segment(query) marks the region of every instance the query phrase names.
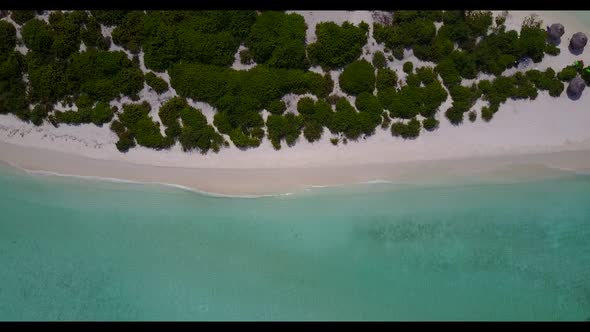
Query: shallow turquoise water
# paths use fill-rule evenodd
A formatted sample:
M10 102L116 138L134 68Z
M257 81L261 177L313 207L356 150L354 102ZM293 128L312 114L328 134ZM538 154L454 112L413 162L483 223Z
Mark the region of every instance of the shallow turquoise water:
M4 168L0 170L0 320L402 320L584 320L590 318L590 176L572 176L559 179L525 183L449 187L401 186L380 184L313 190L299 195L253 199L212 197L171 188L29 175Z

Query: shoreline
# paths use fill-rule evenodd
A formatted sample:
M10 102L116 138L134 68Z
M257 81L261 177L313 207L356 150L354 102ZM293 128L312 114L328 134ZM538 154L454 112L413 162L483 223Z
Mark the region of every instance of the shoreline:
M10 167L34 176L55 176L114 182L161 185L217 197L238 197L249 198L296 194L313 188L332 187L377 183L433 185L511 182L544 179L574 174L578 172L590 172L590 150L581 150L544 153L517 154L489 157L474 157L468 158L375 164L322 167L265 168L217 168L195 168L142 165L88 158L75 155L49 151L30 147L26 148L6 143L0 143L0 161Z

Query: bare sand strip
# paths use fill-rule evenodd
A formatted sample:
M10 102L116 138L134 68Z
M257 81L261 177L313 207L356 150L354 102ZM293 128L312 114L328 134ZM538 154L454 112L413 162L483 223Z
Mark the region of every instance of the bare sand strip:
M167 184L187 187L198 191L215 194L245 196L294 193L299 192L314 186L331 186L361 183L380 182L419 184L437 184L456 183L460 181L497 182L531 180L572 174L572 171L590 172L590 150L580 151L567 151L550 153L510 155L491 157L405 162L382 164L377 163L361 165L318 167L272 168L194 168L157 166L137 164L118 161L95 159L70 154L31 147L24 147L6 143L0 143L0 160L10 165L42 175L57 174L96 178L118 179L138 182Z

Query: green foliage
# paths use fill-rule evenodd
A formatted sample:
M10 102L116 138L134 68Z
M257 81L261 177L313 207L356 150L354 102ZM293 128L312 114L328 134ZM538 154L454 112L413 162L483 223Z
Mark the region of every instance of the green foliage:
M117 10L94 10L90 13L99 23L109 27L117 25L122 24L125 18L129 11Z
M143 29L143 22L145 15L143 11L130 11L125 16L112 32L112 41L116 44L123 47L132 53L135 54L139 53L144 36Z
M16 30L14 26L8 22L4 21L0 21L0 59L4 58L6 55L14 50L16 46Z
M300 136L303 125L303 120L301 116L297 116L291 112L283 115L270 114L266 122L268 130L268 136L273 146L277 150L281 148L281 140L284 139L289 147L293 146L296 142L297 138Z
M82 40L87 48L96 48L100 50L108 50L110 47L110 39L103 36L101 30L100 24L94 16L90 16L87 21L84 28L81 33Z
M328 126L330 122L333 112L330 105L326 101L320 100L314 102L312 98L304 97L299 100L297 107L298 111L303 119L304 130L303 131L304 137L310 142L318 141L322 135L324 126Z
M256 22L252 25L249 36L247 37L245 45L250 51L254 60L259 64L266 64L271 67L304 69L308 67L309 63L306 57L305 41L306 27L304 19L301 15L293 13L287 14L283 12L266 11L256 17Z
M11 12L11 16L10 16L13 21L20 25L22 25L28 21L34 18L36 14L35 11L31 10L12 10Z
M352 95L357 95L363 92L370 92L372 93L375 87L375 72L373 66L365 60L360 60L352 63L345 68L339 78L340 87L345 92Z
M475 122L477 118L477 113L475 111L471 111L468 113L468 117L471 122Z
M93 108L91 104L82 102L78 105L78 111L55 111L54 118L56 123L63 123L72 125L87 124L92 123L100 127L104 124L109 122L113 119L114 113L113 109L106 103L102 102L98 102Z
M423 128L428 131L433 131L438 128L439 125L439 121L434 118L430 117L423 120L422 123Z
M183 124L180 135L179 140L184 151L189 151L195 149L199 150L202 154L206 154L210 150L211 150L217 153L223 145L224 141L223 137L216 131L214 127L208 124L206 117L202 114L200 110L190 107L183 107L180 112L180 117Z
M560 50L557 46L550 43L547 43L545 46L545 53L550 54L548 55L556 56L560 54Z
M549 68L545 72L541 72L537 70L529 70L526 74L526 78L535 85L536 88L540 90L545 90L549 92L550 96L555 97L559 97L565 88L563 83L556 75L554 69Z
M362 93L358 95L355 101L355 105L357 109L361 112L367 112L379 116L383 113L383 109L377 97L370 93L366 92L362 92Z
M483 106L481 112L482 118L485 122L489 122L493 117L494 112L493 111L490 107Z
M372 61L373 66L378 69L381 69L385 67L387 63L387 61L383 52L379 51L378 51L374 53Z
M149 103L145 102L141 104L127 104L123 105L123 112L119 116L120 121L135 138L138 144L142 146L157 149L169 148L175 141L171 138L162 136L160 132L159 124L156 122L148 115L151 109Z
M243 148L249 142L255 145L260 144L259 140L250 140L243 137L250 135L250 130L262 126L263 122L259 112L289 92L298 94L311 93L319 97L325 97L331 89L332 82L317 73L294 70L272 68L262 65L257 66L247 71L236 71L231 69L205 65L181 63L172 67L170 72L172 85L179 95L210 103L224 114L215 116L221 127L214 123L220 132L228 134L232 140L238 139ZM242 134L234 133L234 129L238 129Z
M166 136L176 139L180 136L181 132L181 126L179 122L180 114L181 110L189 107L189 106L185 99L180 97L174 97L169 99L166 103L162 105L158 113L159 117L161 121L165 127L165 132Z
M254 63L254 59L250 50L246 49L244 49L239 52L239 55L241 64L245 65L249 65Z
M79 91L87 94L93 99L107 102L117 97L121 94L128 95L135 95L143 88L144 76L140 69L135 66L127 57L124 52L113 52L89 50L86 52L74 54L71 59L71 64L68 66L67 73L70 83L67 88L71 92L75 92Z
M414 76L416 84L411 85L409 84L404 86L398 91L391 89L380 90L378 94L379 99L384 108L388 109L393 117L408 119L412 118L419 114L428 117L434 116L441 104L446 100L448 95L438 80L433 79L433 74L431 69L427 69ZM419 83L425 84L422 88Z
M577 76L578 72L578 71L576 67L577 66L571 65L564 68L558 73L557 78L562 81L567 82L568 82L572 79Z
M335 69L343 67L348 64L357 59L361 54L362 47L366 44L368 32L359 27L357 27L346 21L340 26L333 22L323 22L316 25L316 31L317 41L308 46L308 54L313 64L318 64L325 69Z
M413 118L406 125L402 122L396 122L392 124L391 131L393 136L396 137L400 136L405 139L414 139L418 137L420 132L421 126L420 122L417 119Z
M406 61L403 65L403 71L407 74L409 74L413 72L413 63L409 61Z
M390 87L392 88L397 86L398 82L398 77L395 71L392 70L388 68L384 68L382 69L378 69L377 73L376 82L376 86L378 90L382 90L387 88Z
M50 27L45 21L35 19L28 22L22 27L22 34L23 40L28 49L41 55L50 56L54 40L54 37Z
M339 139L337 138L330 138L330 140L331 144L335 146L338 145Z
M169 89L167 82L163 79L159 77L152 72L148 72L145 76L145 82L159 94L161 94Z
M28 121L30 116L28 107L29 103L27 99L26 86L22 78L22 62L21 55L15 51L8 52L0 56L0 114L13 113L23 120Z
M453 125L457 125L462 123L464 113L468 112L475 103L480 96L481 96L481 92L475 84L470 87L466 87L461 85L455 85L450 88L449 92L453 100L453 104L445 113L446 116Z
M381 123L381 116L373 113L365 112L357 112L353 106L349 103L347 99L343 98L336 103L336 112L333 113L328 122L328 129L335 134L343 134L347 139L356 140L363 134L368 136L373 134L376 127Z
M284 112L286 109L286 104L281 100L275 100L271 102L268 104L267 109L270 113L279 115L284 113Z

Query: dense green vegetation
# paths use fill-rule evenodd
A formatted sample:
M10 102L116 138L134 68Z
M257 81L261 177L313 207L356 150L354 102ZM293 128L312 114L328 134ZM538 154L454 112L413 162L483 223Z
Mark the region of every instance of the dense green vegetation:
M28 108L29 103L26 98L26 85L22 79L24 63L24 57L19 53L15 51L16 43L16 28L11 24L4 21L0 21L0 114L13 113L23 120L28 121L30 117L30 112Z
M22 120L41 126L47 119L52 125L107 124L118 136L117 149L125 152L137 145L164 150L178 142L185 151L216 152L229 144L222 134L226 134L236 147L243 149L259 146L266 135L275 149L296 144L301 134L309 143L319 140L327 128L335 145L372 135L379 126L404 139L417 138L422 128L428 131L436 130L444 118L456 126L463 123L466 112L469 121L477 121L476 100L488 102L481 110L480 118L489 122L507 99L535 99L540 91L554 97L562 95L567 82L579 75L590 85L590 72L578 64L559 69L518 71L510 76L501 76L505 71L528 59L537 64L547 55L558 55L560 50L548 42L546 32L538 18L530 17L523 22L520 32L505 29L503 16L494 17L487 11L395 11L391 25L373 24L373 36L385 49L359 59L369 36L368 24L323 22L316 25L316 42L306 45L307 27L302 15L271 11L93 11L51 12L48 23L36 17L35 11L11 11L10 18L21 26L22 40L18 40L15 26L8 21L0 20L0 114L13 113ZM150 116L150 105L146 103L125 104L120 112L109 105L125 95L136 102L145 83L160 95L171 87L154 72L166 72L170 75L171 85L179 96L167 100L157 112L164 128ZM329 74L322 75L309 70L310 65L319 65L325 70L342 70L338 80L344 96L333 94L334 82ZM208 103L216 109L212 126L200 111L188 105L186 98ZM299 100L296 114L288 113L283 97L292 94L312 94ZM251 70L235 70L231 68L240 45L247 47L238 54L242 64L256 64ZM428 66L418 67L403 57L406 49L420 60L433 62ZM405 80L400 81L397 71L388 67L388 60L403 68ZM54 111L56 103L72 106L75 101L78 110ZM101 25L113 28L112 39L103 36ZM145 66L150 70L144 75L139 66L142 51ZM29 48L25 56L16 49L17 44ZM479 73L493 75L489 80L478 80ZM126 51L109 51L112 42ZM441 107L450 96L452 103L446 109ZM261 113L264 109L270 113L265 122Z
M163 149L168 148L173 145L174 139L170 137L161 135L159 122L156 122L148 115L151 110L151 106L146 102L139 104L127 104L123 105L123 112L118 115L118 119L132 137L131 140L135 140L137 144L146 147L157 149Z
M339 83L342 90L348 94L353 95L357 95L363 92L370 92L372 93L375 87L375 71L373 66L365 60L360 60L354 62L347 66L339 77Z
M199 64L185 64L181 63L172 67L170 71L172 85L179 95L206 102L216 107L218 111L215 116L215 125L221 133L228 134L236 146L243 148L259 146L261 137L260 130L264 123L259 111L266 108L277 109L275 104L277 100L287 93L294 93L298 94L311 93L321 98L326 97L332 89L333 82L328 78L312 72L305 72L300 70L271 68L263 65L259 65L249 71L236 71L228 68Z
M285 68L305 69L310 66L306 56L306 48L305 39L307 27L303 17L298 14L286 14L281 12L267 11L256 17L256 21L252 26L249 34L246 40L245 45L249 50L255 62L259 64L265 64L272 67Z
M98 126L111 122L113 118L116 108L111 108L106 102L98 102L94 107L86 105L84 107L80 107L77 111L55 111L54 115L49 117L52 123L60 123L76 125L92 123Z
M317 41L308 46L308 54L313 64L318 64L325 69L335 69L343 67L355 60L361 55L362 47L367 43L368 27L365 30L362 26L357 27L346 21L340 26L333 22L323 22L316 25L316 30Z
M152 72L150 72L145 75L145 80L147 84L159 94L161 94L169 89L168 83L163 79L159 77Z
M391 129L392 135L396 137L400 136L405 139L414 139L418 137L420 132L421 126L420 122L417 119L413 118L408 123L398 122L393 123Z

